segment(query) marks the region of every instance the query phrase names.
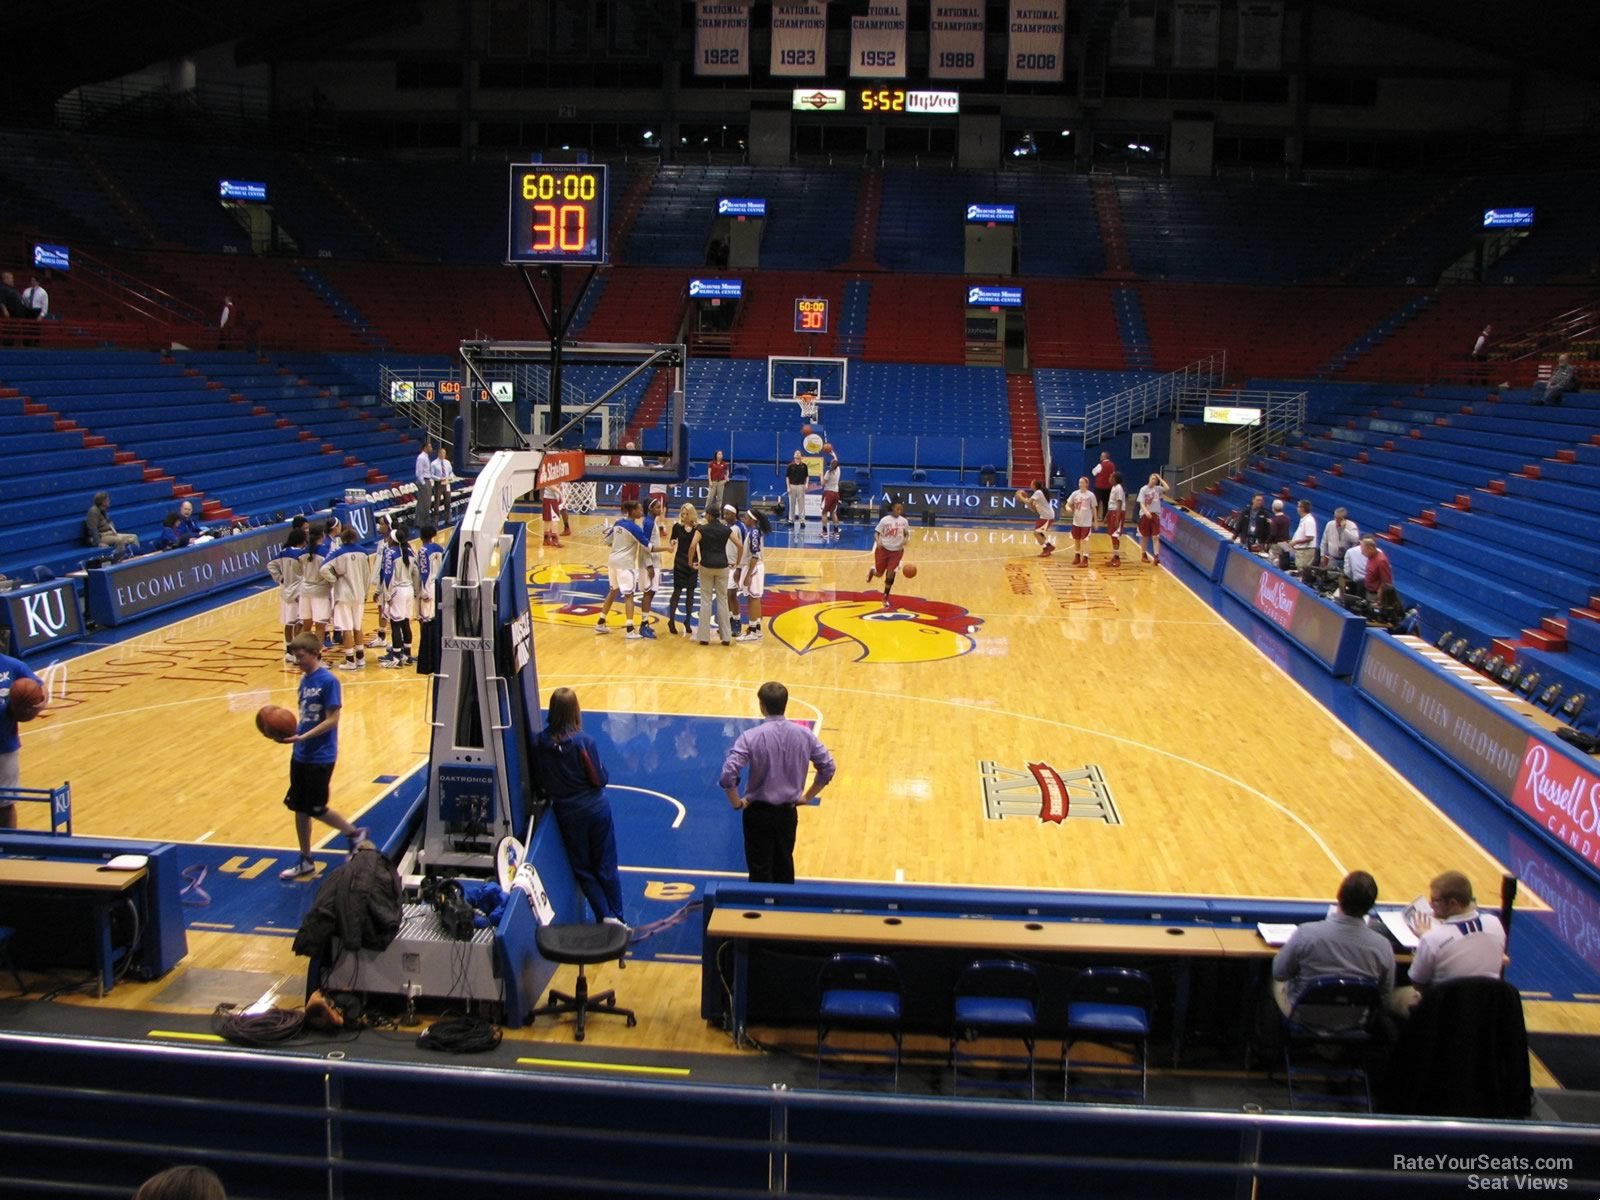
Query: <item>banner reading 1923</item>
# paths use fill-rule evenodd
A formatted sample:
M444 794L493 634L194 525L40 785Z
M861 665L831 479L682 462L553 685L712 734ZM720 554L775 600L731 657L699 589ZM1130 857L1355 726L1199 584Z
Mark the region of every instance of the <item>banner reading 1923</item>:
M1008 29L1007 79L1012 81L1037 82L1061 82L1064 77L1065 37L1065 0L1010 0Z
M852 29L850 71L851 76L878 79L902 79L906 77L907 5L901 0L871 0L866 16L852 17Z
M986 33L985 6L982 0L933 0L930 10L929 74L931 79L983 79L985 72L985 47Z
M823 0L774 0L771 13L770 73L775 76L799 76L820 77L825 73L826 25L826 9Z
M750 66L749 46L750 0L697 0L695 18L695 74L706 76L741 76L749 74Z

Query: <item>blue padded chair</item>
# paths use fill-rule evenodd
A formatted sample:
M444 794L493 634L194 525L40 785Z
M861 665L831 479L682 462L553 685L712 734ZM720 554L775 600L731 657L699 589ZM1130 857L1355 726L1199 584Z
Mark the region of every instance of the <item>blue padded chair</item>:
M1077 1067L1083 1072L1115 1077L1137 1075L1138 1088L1107 1086L1078 1088L1078 1097L1131 1098L1143 1103L1146 1096L1150 1014L1153 1004L1153 986L1146 972L1124 967L1091 967L1079 973L1068 992L1067 1033L1063 1043L1064 1099L1073 1099L1072 1070ZM1073 1046L1084 1043L1136 1050L1137 1066L1096 1059L1074 1059Z
M16 984L19 994L25 994L27 989L22 977L10 955L10 944L15 932L12 927L0 926L0 965L11 974Z
M846 1059L889 1062L893 1089L897 1091L902 1042L901 1021L901 979L894 962L883 955L842 953L834 955L823 967L819 977L819 1015L817 1035L817 1079L820 1087L826 1080L862 1080L874 1077L859 1070L843 1070L829 1065ZM893 1050L877 1050L829 1045L828 1038L833 1031L842 1030L885 1033L892 1039Z
M32 571L33 577L35 582L47 582L56 578L54 571L48 566L43 564L35 565Z
M1371 1085L1360 1057L1373 1040L1371 1027L1380 1005L1378 982L1366 976L1318 976L1305 984L1283 1022L1285 1068L1291 1110L1299 1107L1301 1101L1332 1103L1344 1106L1359 1105L1363 1111L1371 1112ZM1343 1091L1330 1090L1334 1084L1347 1085Z
M1003 1069L1021 1060L1017 1057L990 1053L962 1052L960 1043L986 1037L1019 1039L1026 1050L1029 1099L1035 1097L1035 1034L1040 986L1034 967L1014 960L978 960L969 964L958 977L954 994L950 1054L953 1094L960 1095L960 1066L963 1059L983 1069ZM1006 1087L1004 1080L981 1085L989 1087Z

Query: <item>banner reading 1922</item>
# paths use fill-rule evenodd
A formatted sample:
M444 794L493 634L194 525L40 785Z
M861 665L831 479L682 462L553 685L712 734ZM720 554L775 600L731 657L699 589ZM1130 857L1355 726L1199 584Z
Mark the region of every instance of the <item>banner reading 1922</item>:
M706 76L741 76L749 74L749 23L750 7L749 0L697 0L695 18L695 74Z

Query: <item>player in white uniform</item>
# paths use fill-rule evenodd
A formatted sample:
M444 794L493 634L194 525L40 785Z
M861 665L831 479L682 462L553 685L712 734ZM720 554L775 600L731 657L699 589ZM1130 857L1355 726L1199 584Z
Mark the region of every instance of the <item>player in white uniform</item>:
M823 495L821 517L822 539L825 543L830 540L829 528L831 522L832 530L831 540L837 541L840 535L841 527L838 514L841 468L840 462L836 454L831 452L831 447L823 447L830 455L825 466L822 477L822 489Z
M608 590L596 628L598 634L610 633L605 620L619 594L625 599L625 635L628 640L639 640L643 635L634 628L634 594L638 590L640 550L649 548L653 527L647 518L641 526L642 507L638 501L630 499L622 502L622 519L603 528L602 536L610 545L608 568Z
M1047 557L1053 553L1057 542L1051 528L1056 516L1056 509L1046 493L1044 481L1034 480L1031 494L1019 488L1016 493L1017 499L1031 508L1035 515L1034 535L1041 545L1041 557Z
M884 607L891 607L891 593L897 570L902 562L905 546L909 533L909 523L903 515L904 504L896 501L892 506L891 513L880 520L875 531L874 566L869 569L867 580L870 584L880 574L884 580Z
M1141 552L1141 562L1152 562L1159 566L1159 555L1160 519L1163 495L1170 487L1159 473L1152 473L1146 486L1142 487L1137 496L1139 511L1138 529Z
M1113 473L1111 477L1112 485L1106 502L1106 527L1111 540L1111 557L1109 565L1115 567L1120 565L1120 542L1126 514L1127 498L1120 473Z
M278 584L280 603L280 619L284 630L286 663L295 663L289 644L301 629L300 602L304 558L306 553L307 534L305 528L299 527L291 530L284 544L268 565L269 576Z
M737 595L744 601L747 612L744 633L739 640L746 642L758 642L763 635L762 614L762 599L764 595L764 562L763 553L764 539L771 531L770 521L765 515L750 509L743 514L744 540L737 577Z
M649 546L641 545L638 549L639 587L642 593L640 605L640 634L647 639L654 639L656 635L652 627L656 620L652 610L654 597L666 576L666 558L673 550L670 525L665 519L665 501L663 497L652 495L647 510L652 529Z
M1092 533L1096 512L1096 498L1089 486L1089 477L1079 477L1077 489L1069 495L1067 503L1071 513L1071 529L1073 540L1075 566L1089 566L1089 538Z

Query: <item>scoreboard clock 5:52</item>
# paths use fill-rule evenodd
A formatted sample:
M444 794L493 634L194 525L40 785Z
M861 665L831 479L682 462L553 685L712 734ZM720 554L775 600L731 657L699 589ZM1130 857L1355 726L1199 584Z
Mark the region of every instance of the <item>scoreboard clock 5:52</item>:
M511 164L510 171L508 263L545 264L602 264L607 261L608 167L603 164Z

